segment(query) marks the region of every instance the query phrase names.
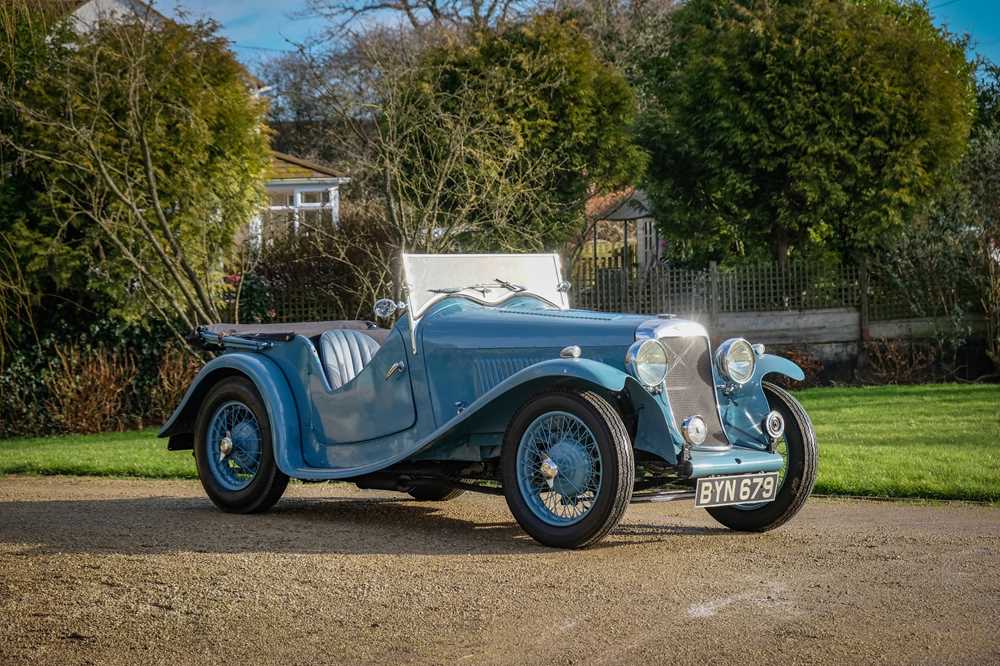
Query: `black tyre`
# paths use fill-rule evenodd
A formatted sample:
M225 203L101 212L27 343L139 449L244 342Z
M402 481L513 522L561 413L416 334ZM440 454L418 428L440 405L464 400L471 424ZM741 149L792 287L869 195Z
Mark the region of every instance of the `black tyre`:
M779 479L780 485L775 501L759 505L740 505L707 509L711 516L724 525L734 530L760 532L775 529L789 520L801 509L811 493L815 483L818 461L818 450L815 432L808 416L798 401L785 390L771 383L763 382L763 389L771 408L781 413L785 421L785 433L775 446L775 450L784 453L785 466Z
M412 487L407 491L410 496L417 500L424 501L447 501L456 498L465 492L460 489L453 489L443 484L426 484Z
M254 385L245 377L229 377L212 387L201 406L196 423L194 451L200 480L207 494L214 504L224 511L239 513L252 513L266 511L278 501L288 484L288 477L277 468L274 459L270 425L266 409Z
M527 533L543 545L562 548L583 548L596 543L618 524L630 502L634 483L634 454L626 428L618 412L600 395L590 392L551 392L532 397L513 417L505 434L502 452L502 479L507 503L516 520Z

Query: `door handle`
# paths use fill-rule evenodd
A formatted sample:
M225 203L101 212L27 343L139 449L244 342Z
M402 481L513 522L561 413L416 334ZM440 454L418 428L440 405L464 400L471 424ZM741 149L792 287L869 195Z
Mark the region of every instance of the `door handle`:
M389 367L385 374L384 379L387 381L391 379L391 378L405 370L405 364L401 361L397 361Z

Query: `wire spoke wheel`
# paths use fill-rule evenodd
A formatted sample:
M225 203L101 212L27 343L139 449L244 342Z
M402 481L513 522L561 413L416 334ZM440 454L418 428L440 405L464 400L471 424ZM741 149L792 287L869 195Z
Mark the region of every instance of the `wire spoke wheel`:
M595 435L580 418L567 412L544 413L533 421L521 438L517 456L518 485L525 502L541 520L551 525L564 526L579 522L592 510L600 494L602 471L602 460Z
M630 501L634 484L634 459L630 437L618 411L601 395L588 391L556 390L538 394L524 403L511 420L505 433L501 459L504 493L508 506L521 527L540 544L562 548L584 548L598 542L618 524Z
M242 490L251 484L259 471L262 452L262 438L260 425L251 409L239 401L229 401L219 406L211 418L206 440L208 462L214 478L227 491L237 491Z
M202 401L195 425L194 452L199 478L206 493L215 505L224 511L238 513L256 513L266 511L278 501L286 488L289 478L278 468L272 443L271 426L267 407L253 383L243 376L225 377L213 385Z

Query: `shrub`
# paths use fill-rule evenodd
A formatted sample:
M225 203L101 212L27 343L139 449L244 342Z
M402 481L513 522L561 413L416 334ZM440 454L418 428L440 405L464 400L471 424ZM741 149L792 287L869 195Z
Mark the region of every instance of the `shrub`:
M358 319L371 317L371 305L379 298L392 295L393 261L397 245L379 211L375 208L354 204L343 209L338 226L301 224L298 233L279 228L269 231L254 271L243 276L244 287L240 295L240 321L301 321L331 319Z
M0 371L0 438L44 434L52 432L55 428L47 410L42 408L46 387L43 379L44 373L36 355L23 353L18 350L11 358L7 366Z
M135 424L128 417L126 408L127 400L138 371L133 356L128 353L122 354L101 349L86 352L76 345L56 347L56 357L44 380L49 396L45 403L45 407L50 417L63 431L79 433L93 433L123 430Z
M796 389L819 386L823 384L821 377L824 370L824 363L813 354L804 350L793 348L787 348L779 350L777 353L798 365L803 371L805 377L801 382L792 380L783 376L774 374L766 379L786 388Z
M877 384L914 384L932 381L936 377L935 368L941 355L939 349L932 343L925 341L913 341L894 339L877 339L865 343L864 348L867 359L867 366L864 378L869 382Z
M183 349L176 343L166 348L160 362L157 375L157 381L150 391L150 408L148 414L149 418L164 421L168 418L178 404L202 365L201 361L187 350Z

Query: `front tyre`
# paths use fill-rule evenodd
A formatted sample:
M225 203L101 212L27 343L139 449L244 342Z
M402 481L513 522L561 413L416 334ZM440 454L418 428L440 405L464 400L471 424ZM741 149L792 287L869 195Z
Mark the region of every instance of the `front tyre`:
M245 377L231 377L222 380L211 389L202 404L196 423L194 451L200 480L208 496L216 506L227 512L250 513L266 511L280 498L288 484L288 477L279 470L274 460L270 424L265 406L254 385Z
M808 416L798 401L785 390L771 383L763 382L763 388L771 409L781 412L786 424L784 435L775 443L775 450L785 457L785 465L779 476L780 487L774 501L766 503L707 508L708 513L719 522L733 530L763 532L779 527L790 519L800 510L811 493L815 483L818 459L818 450L815 432Z
M504 493L509 507L516 520L527 533L543 545L562 548L584 548L597 542L619 523L631 499L634 482L634 456L627 430L618 412L603 398L596 393L558 391L534 396L513 417L505 434L502 452L502 473Z

